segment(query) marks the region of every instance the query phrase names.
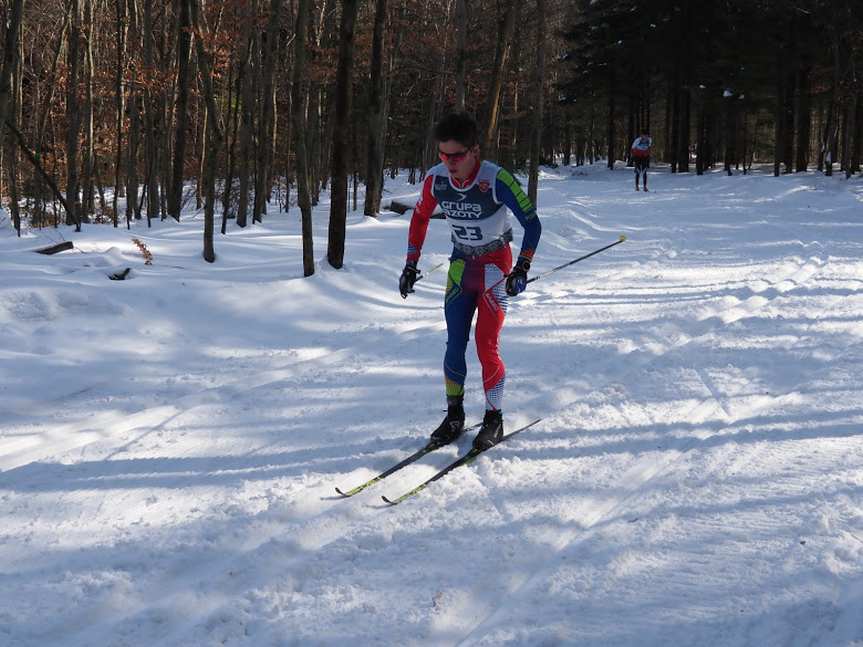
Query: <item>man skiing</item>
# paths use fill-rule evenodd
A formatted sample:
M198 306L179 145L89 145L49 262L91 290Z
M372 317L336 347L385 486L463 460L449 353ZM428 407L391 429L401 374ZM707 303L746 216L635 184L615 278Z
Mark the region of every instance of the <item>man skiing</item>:
M631 148L631 156L634 164L635 180L635 190L639 191L639 176L643 174L643 183L644 191L648 192L647 179L647 170L649 166L650 156L650 151L652 144L652 139L646 132L642 132L633 142Z
M417 265L432 213L439 204L450 226L453 244L444 303L447 335L444 369L447 415L432 435L433 442L445 444L456 440L464 430L465 415L463 405L466 365L465 356L473 318L477 312L475 336L478 356L481 364L486 403L483 424L473 443L475 449L486 449L499 442L503 435L502 403L506 370L498 352L498 338L503 325L509 295L515 297L526 288L527 276L541 233L541 225L533 205L510 173L492 162L481 160L476 121L466 113L452 113L437 123L434 132L441 163L430 169L424 181L421 196L414 210L409 230L406 263L398 284L403 299L411 292L418 275ZM508 212L513 213L524 229L520 251L514 269L509 242L513 239Z

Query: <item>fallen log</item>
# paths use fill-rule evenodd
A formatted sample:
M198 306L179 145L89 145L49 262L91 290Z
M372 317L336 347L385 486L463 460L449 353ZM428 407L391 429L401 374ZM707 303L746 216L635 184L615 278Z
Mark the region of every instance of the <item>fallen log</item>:
M52 255L62 251L68 250L73 248L73 241L65 241L52 246L34 250L37 253L48 255Z
M413 207L398 201L392 200L389 205L388 210L392 211L401 215L405 213Z

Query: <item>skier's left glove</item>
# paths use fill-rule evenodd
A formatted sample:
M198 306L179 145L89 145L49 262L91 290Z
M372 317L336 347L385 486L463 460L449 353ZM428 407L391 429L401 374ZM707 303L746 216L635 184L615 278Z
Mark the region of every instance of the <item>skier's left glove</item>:
M506 291L509 296L516 296L525 290L527 283L527 273L530 268L530 261L523 257L520 257L515 266L507 277L506 282Z

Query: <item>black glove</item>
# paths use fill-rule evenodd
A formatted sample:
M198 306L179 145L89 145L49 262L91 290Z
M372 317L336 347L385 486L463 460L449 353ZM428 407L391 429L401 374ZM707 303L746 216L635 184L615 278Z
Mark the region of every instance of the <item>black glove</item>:
M515 266L507 277L506 282L506 291L509 296L516 296L520 293L525 290L527 283L527 273L530 268L530 261L525 258L519 258Z
M414 292L413 287L419 276L420 275L415 261L408 261L403 270L399 280L399 290L403 299L407 298L407 295Z

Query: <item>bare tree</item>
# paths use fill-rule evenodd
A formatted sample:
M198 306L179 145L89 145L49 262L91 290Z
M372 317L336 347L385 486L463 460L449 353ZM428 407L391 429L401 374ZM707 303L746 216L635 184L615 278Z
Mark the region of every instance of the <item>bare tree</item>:
M546 37L546 15L545 0L537 0L536 8L537 33L535 82L534 95L534 104L529 179L528 196L533 205L537 207L538 176L540 160L542 149L542 139L544 108L545 61Z
M331 169L331 201L327 258L331 266L337 269L341 268L344 260L347 206L347 165L351 108L352 76L354 52L354 30L359 0L341 0L342 9L338 64L335 93L335 111L333 125Z
M137 161L141 127L141 111L138 75L133 63L128 82L127 104L129 115L129 126L126 161L126 208L127 228L132 218L141 219L138 197L138 172ZM140 35L138 25L138 11L136 0L128 0L128 6L127 14L129 22L127 33L126 51L130 59L134 61L140 42Z
M277 58L276 54L278 42L279 24L282 0L270 0L265 39L260 48L261 54L260 76L261 80L261 91L260 114L258 124L257 168L255 196L254 219L260 222L263 215L266 211L266 204L269 199L271 180L271 161L273 148L266 143L275 140L275 120L274 77Z
M811 128L810 69L805 62L798 72L797 82L798 88L797 121L796 128L797 136L795 172L804 172L808 169Z
M383 162L384 148L383 133L384 125L383 118L383 45L386 22L387 0L376 0L374 31L370 69L368 120L368 151L366 169L366 191L364 209L364 215L377 217L380 207L383 184Z
M467 22L468 18L467 13L466 0L455 0L455 14L454 16L456 31L455 74L455 110L460 112L465 110L465 104L466 82L465 76L466 58L466 36L468 27Z
M115 0L116 57L115 74L114 78L115 88L116 121L115 143L116 147L113 204L113 226L118 227L118 202L121 184L121 177L124 110L125 104L125 95L123 87L123 76L126 41L126 23L125 19L126 9L125 0ZM129 223L127 218L127 228Z
M202 21L200 15L199 0L191 0L191 11L192 25L195 35L195 42L198 71L204 90L204 94L208 109L208 118L209 144L206 149L206 159L204 179L205 207L203 258L208 262L215 262L214 239L215 181L218 156L222 146L223 138L212 80L212 67L211 58L204 48L202 38Z
M6 130L4 126L12 112L13 101L12 78L13 72L18 65L19 36L23 10L23 0L14 0L9 8L4 43L2 71L0 69L0 134L0 148L6 136ZM19 237L21 232L20 214L13 210L14 225Z
M81 210L79 192L78 155L80 120L80 109L78 97L78 82L80 70L81 10L78 0L70 0L68 6L70 25L67 55L67 62L68 74L66 96L66 111L67 127L66 136L67 176L66 199L70 210L67 214L66 225L75 225L76 232L81 230Z
M254 27L252 16L245 16L246 40L238 73L240 109L240 117L239 140L240 144L238 169L239 181L239 201L236 218L236 223L240 228L247 226L247 219L250 190L250 181L252 157L252 148L254 112L253 53L256 47L256 31Z
M307 121L308 85L306 77L306 53L308 30L308 20L310 12L310 0L298 0L297 13L295 28L292 99L294 146L296 165L298 203L301 213L302 228L304 276L311 276L315 270L313 248L309 165L307 146Z
M186 147L186 135L189 123L188 104L190 85L191 23L191 13L190 0L175 0L175 4L179 18L179 27L177 47L177 84L176 119L171 191L168 211L179 223L182 201Z
M492 73L492 78L487 96L485 111L486 119L483 141L483 150L486 155L493 155L496 149L497 136L500 117L502 92L508 58L515 26L516 10L517 6L515 0L505 0L503 24L499 34L497 53Z
M85 75L83 116L84 136L84 143L82 161L82 217L83 221L89 221L88 216L95 211L94 198L95 140L94 105L94 78L95 74L93 49L94 45L94 31L93 0L84 0L84 22L86 33L84 41L84 71Z
M145 178L147 194L147 220L150 227L152 218L158 218L159 203L158 162L159 149L157 140L158 116L158 92L153 79L155 70L154 53L153 0L144 0L143 11L143 41L144 69L148 77L143 87L144 105Z

